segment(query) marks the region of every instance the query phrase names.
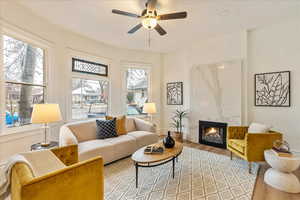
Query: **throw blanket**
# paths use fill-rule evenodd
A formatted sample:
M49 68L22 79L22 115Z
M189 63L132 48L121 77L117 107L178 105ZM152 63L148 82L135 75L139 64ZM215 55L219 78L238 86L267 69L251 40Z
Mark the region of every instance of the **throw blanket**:
M9 195L10 191L10 181L11 173L13 166L17 163L23 163L27 165L31 170L34 177L39 177L56 170L62 169L62 168L66 167L56 156L52 151L48 150L44 150L40 151L37 151L22 153L12 156L2 170L0 168L0 200L4 199Z

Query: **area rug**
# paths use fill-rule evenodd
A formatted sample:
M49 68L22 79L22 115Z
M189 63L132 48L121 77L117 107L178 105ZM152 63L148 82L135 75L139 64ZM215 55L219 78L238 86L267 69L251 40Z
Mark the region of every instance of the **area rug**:
M135 168L133 162L130 158L125 159L104 167L105 179L105 199L108 200L194 200L227 200L231 199L246 200L250 200L252 195L259 166L258 164L253 164L252 174L248 174L248 165L246 161L235 158L231 161L229 157L188 147L184 147L182 154L179 157L178 163L176 163L175 178L172 178L172 162L152 168L139 168L139 186L136 190L135 183Z

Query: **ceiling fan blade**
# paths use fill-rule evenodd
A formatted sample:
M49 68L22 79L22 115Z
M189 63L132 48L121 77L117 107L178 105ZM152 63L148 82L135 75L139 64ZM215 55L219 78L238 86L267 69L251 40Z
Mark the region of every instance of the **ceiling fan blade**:
M147 9L152 11L155 10L156 4L157 4L157 0L148 0L147 3Z
M114 10L113 8L112 13L126 16L138 18L141 16L133 13L131 13L127 12L115 9Z
M137 25L127 32L130 34L133 34L134 33L142 27L142 24L141 23Z
M187 12L176 12L178 13L173 13L165 14L157 16L157 19L160 20L164 20L179 19L186 18L187 16Z
M157 24L154 29L161 35L165 35L167 32L158 24Z

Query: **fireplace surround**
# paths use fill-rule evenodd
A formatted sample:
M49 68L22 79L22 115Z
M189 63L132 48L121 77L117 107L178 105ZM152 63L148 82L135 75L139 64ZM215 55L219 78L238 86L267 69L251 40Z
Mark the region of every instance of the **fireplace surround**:
M227 123L216 122L208 121L201 121L200 119L199 124L199 143L221 148L226 148L226 143L227 127Z

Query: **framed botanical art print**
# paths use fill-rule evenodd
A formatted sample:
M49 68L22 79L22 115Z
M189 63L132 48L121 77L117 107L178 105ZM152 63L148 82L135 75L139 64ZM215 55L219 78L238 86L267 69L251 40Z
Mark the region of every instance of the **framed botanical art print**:
M291 99L290 94L290 71L281 71L279 72L273 72L267 73L255 74L255 106L261 106L282 107L289 107Z
M170 82L172 83L167 83L167 105L183 105L183 82Z

